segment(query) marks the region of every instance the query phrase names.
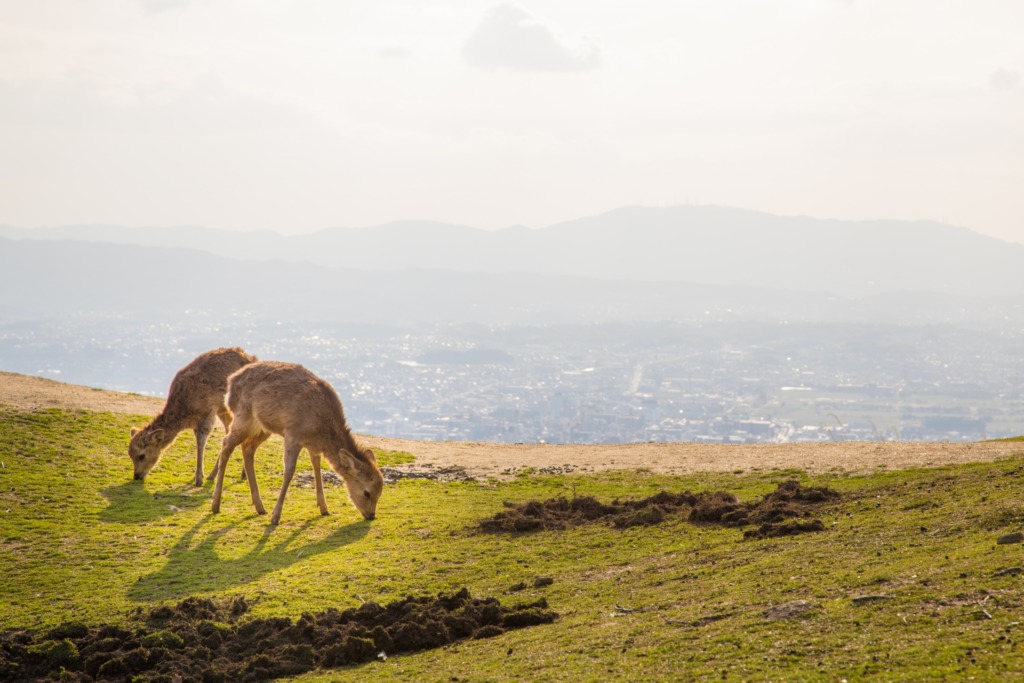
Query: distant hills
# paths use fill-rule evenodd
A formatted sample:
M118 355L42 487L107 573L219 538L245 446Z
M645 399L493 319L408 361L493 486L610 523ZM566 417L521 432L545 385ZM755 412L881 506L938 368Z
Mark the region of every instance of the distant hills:
M436 223L398 222L371 228L334 228L304 235L287 236L265 231L243 233L203 228L131 228L90 225L33 229L0 227L0 313L11 319L82 312L233 310L281 317L381 323L442 322L536 323L626 320L736 320L771 319L834 322L969 322L983 320L1024 320L1024 247L937 223L884 221L858 223L774 216L757 212L711 207L677 207L664 209L624 208L597 216L535 230L522 228L488 231Z
M28 229L0 226L0 236L14 239L61 240L197 250L238 260L279 260L366 271L435 270L463 273L524 274L645 282L670 282L796 290L853 297L902 291L927 292L969 296L1024 296L1024 245L989 238L969 230L933 222L879 221L850 222L800 217L782 217L753 211L707 206L661 208L628 207L539 229L517 227L491 231L424 221L397 222L368 228L333 228L291 237L268 231L238 232L194 227L140 228L94 225Z
M465 273L447 270L365 271L286 261L246 261L230 259L195 250L69 241L11 240L0 238L0 313L12 318L92 312L152 313L179 316L187 309L256 313L270 319L312 319L335 322L392 323L445 322L533 323L694 318L712 311L735 310L737 314L783 314L798 298L808 310L827 304L827 296L790 293L781 298L760 288L735 288L674 282L660 283L604 280L518 273L502 274Z

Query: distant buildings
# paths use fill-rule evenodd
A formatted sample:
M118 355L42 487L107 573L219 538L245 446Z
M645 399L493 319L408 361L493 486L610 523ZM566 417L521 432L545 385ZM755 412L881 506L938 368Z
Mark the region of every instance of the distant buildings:
M596 326L409 330L312 328L245 319L216 319L194 314L174 325L88 317L0 327L0 369L42 375L91 386L162 395L175 371L199 352L221 345L241 345L259 356L301 362L333 383L342 399L350 424L359 432L410 439L602 443L653 441L734 442L738 443L869 440L975 440L1024 434L1024 332L928 328L927 334L902 327L806 326L799 330L772 324Z

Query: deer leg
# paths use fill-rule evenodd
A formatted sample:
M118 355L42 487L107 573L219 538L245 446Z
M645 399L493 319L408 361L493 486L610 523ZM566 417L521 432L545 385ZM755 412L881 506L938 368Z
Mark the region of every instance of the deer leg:
M266 514L261 498L255 473L254 464L254 456L257 449L269 436L267 432L262 432L256 436L251 437L242 442L243 472L249 484L251 498L257 514L261 515Z
M220 420L224 428L225 433L230 432L230 428L233 421L233 415L229 409L225 406L223 406L217 411L217 416ZM207 476L207 480L211 481L216 477L218 469L219 463L215 461L214 467ZM246 471L243 469L241 477L242 481L246 480Z
M196 458L196 466L194 478L194 486L202 486L204 475L204 461L205 449L209 435L212 431L215 419L213 414L210 414L201 421L194 430L195 432L197 453Z
M326 501L323 490L321 475L321 454L310 452L310 456L314 475L317 504L322 515L329 515Z
M223 406L218 409L217 416L220 420L226 433L229 432L233 419L233 415L229 409L225 406Z
M213 513L219 513L222 494L224 475L227 463L233 451L246 436L242 434L242 430L237 430L229 433L224 439L218 461L216 482L211 507Z
M285 443L284 458L284 472L282 485L277 502L271 516L271 525L276 525L279 523L286 493L295 472L298 456L301 449L301 444L286 439Z

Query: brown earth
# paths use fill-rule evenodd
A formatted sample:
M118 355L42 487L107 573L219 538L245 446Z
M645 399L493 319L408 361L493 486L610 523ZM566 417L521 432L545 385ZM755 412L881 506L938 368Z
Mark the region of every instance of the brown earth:
M0 680L119 681L241 683L296 676L316 668L332 668L362 663L391 655L440 647L460 640L493 637L514 629L552 623L557 617L545 600L505 607L495 598L473 599L465 587L457 593L430 598L411 597L382 606L372 602L342 611L333 608L314 614L304 613L294 621L287 617L243 619L250 606L243 597L228 603L216 603L208 599L189 598L174 606L155 607L146 613L139 609L128 626L105 625L90 627L70 621L47 632L11 631L0 634Z
M595 523L607 523L622 529L637 526L652 526L683 513L689 523L706 525L715 524L728 527L758 526L743 533L745 538L761 538L785 536L824 530L824 524L820 520L810 519L822 505L839 499L839 493L825 487L805 487L796 480L788 480L778 484L776 490L756 500L742 503L734 494L724 491L668 493L664 491L643 499L612 500L608 504L588 496L568 498L562 497L516 504L506 503L506 509L479 522L479 530L489 533L511 533L561 529Z
M648 469L654 472L676 474L706 471L766 471L774 469L798 469L813 473L836 471L867 472L883 467L893 469L996 460L1024 451L1024 442L834 442L738 445L733 444L643 443L600 445L509 444L472 442L434 442L393 439L365 435L360 438L367 446L407 452L415 456L417 465L438 468L463 468L474 477L503 477L525 468L554 472L590 472L611 469ZM54 407L125 413L152 416L159 412L163 404L162 399L95 389L12 373L0 372L0 403L21 409L36 410Z

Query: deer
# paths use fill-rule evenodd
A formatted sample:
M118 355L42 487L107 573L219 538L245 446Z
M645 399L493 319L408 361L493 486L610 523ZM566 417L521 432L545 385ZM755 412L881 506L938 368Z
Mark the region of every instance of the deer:
M300 452L304 447L309 454L313 470L317 503L321 515L329 515L321 478L321 457L342 478L352 503L366 520L372 520L385 483L372 449L359 446L347 424L340 399L331 385L301 365L276 361L261 361L242 368L229 377L227 403L234 419L222 445L212 501L212 513L220 512L225 468L234 450L241 445L245 476L249 484L251 500L258 515L267 514L261 499L254 467L256 449L274 433L284 439L284 467L283 482L269 522L273 526L279 524L286 493L294 474Z
M193 481L195 486L203 486L204 454L207 441L218 417L227 432L233 419L225 401L229 375L259 359L239 348L217 348L203 353L178 371L172 380L163 410L147 425L140 429L131 428L128 452L133 464L135 480L143 480L158 462L163 453L183 430L192 429L196 440L196 467ZM212 480L217 471L216 464L207 479Z

